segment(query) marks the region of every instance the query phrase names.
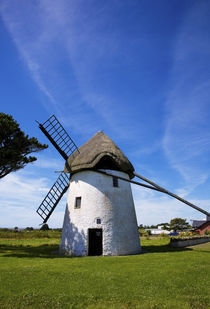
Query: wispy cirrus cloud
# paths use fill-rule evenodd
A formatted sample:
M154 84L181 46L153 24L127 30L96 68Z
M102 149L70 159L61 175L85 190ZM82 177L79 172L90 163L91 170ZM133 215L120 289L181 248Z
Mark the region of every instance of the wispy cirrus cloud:
M65 126L69 126L69 119L71 119L71 127L79 133L92 133L107 126L117 134L122 136L126 135L125 125L126 117L121 121L119 115L120 111L114 97L98 85L98 79L103 83L104 75L111 73L105 69L104 62L109 69L116 66L116 60L122 52L119 38L119 30L113 21L107 28L109 17L118 12L108 5L99 5L93 1L87 5L79 1L39 1L32 3L25 0L21 2L2 0L0 7L1 16L32 78L47 99L42 101L45 107L50 113L56 113Z
M172 23L168 19L168 12L172 12L170 5L165 5L161 8L162 18L154 12L156 6L153 7L154 17L150 5L145 5L146 2L113 1L109 2L60 0L26 1L1 0L0 13L5 25L8 30L31 77L44 95L42 102L49 114L55 113L66 128L70 127L86 141L95 131L104 129L108 135L126 140L124 148L126 155L132 155L136 169L168 189L168 179L172 178L167 172L159 174L167 163L179 172L183 181L183 186L175 184L176 192L186 196L201 184L207 181L209 176L209 167L207 158L210 149L208 128L209 110L209 86L210 76L206 66L209 60L209 34L207 30L209 5L207 1L196 1L186 17L183 12L183 23L178 25L180 18L180 10L175 11ZM4 205L10 205L11 213L15 213L14 205L26 208L31 199L37 206L34 189L49 187L53 184L42 178L43 183L39 182L35 176L34 188L30 180L18 173L17 183L12 177L7 185L11 190L17 196L17 200L4 198ZM136 198L137 205L144 205L140 212L145 211L145 222L157 222L159 217L148 218L149 212L154 213L163 212L169 200L146 194ZM171 80L165 107L165 131L162 145L168 162L163 157L160 145L163 124L162 107L160 103L166 95L157 91L153 93L156 83L158 88L165 82L167 67L172 50L174 50ZM42 157L34 164L34 168L46 168L62 169L63 165L54 160L49 160ZM175 216L176 211L172 210L170 217ZM179 27L179 35L173 31ZM174 49L170 46L175 40ZM18 181L26 186L22 188ZM165 31L168 25L170 29ZM5 191L9 197L9 191ZM167 52L163 53L164 48Z
M202 219L206 219L204 214L200 213L187 205L167 195L160 192L156 192L152 190L142 188L132 185L132 189L134 197L137 219L139 224L151 225L154 221L158 223L169 222L173 218L186 218L189 223L191 218L192 219L198 218ZM210 200L193 199L191 202L210 212ZM181 195L186 195L190 192L184 192L181 188L178 193Z
M174 47L174 64L172 69L171 88L168 93L166 103L166 127L163 142L163 146L170 163L184 178L186 192L190 193L194 189L208 180L210 172L209 166L206 165L210 151L210 134L208 128L207 130L210 116L210 71L208 67L210 48L210 41L208 24L210 4L207 0L202 2L195 3L189 12L181 28Z

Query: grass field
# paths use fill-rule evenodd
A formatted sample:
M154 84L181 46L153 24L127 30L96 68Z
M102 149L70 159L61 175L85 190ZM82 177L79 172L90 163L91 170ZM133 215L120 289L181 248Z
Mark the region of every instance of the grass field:
M196 309L203 308L210 308L210 243L208 243L185 249L173 249L168 246L169 238L160 238L142 239L143 249L149 252L136 256L108 257L90 257L76 258L58 257L56 253L59 242L59 232L46 238L28 237L14 239L8 236L10 238L0 238L0 308L87 308L91 309L104 308L115 308L119 309L130 308L192 308Z

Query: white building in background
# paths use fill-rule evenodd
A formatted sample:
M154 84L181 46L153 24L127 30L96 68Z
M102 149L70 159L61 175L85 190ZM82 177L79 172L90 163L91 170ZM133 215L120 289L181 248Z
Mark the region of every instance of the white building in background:
M167 224L159 224L157 227L158 229L163 230L165 226L167 228L171 227Z
M151 235L158 235L163 234L161 233L168 234L168 236L171 232L171 231L160 229L162 228L158 228L156 229L146 229L146 231L150 231L151 233Z
M129 179L133 178L133 166L116 145L103 132L98 132L85 144L79 148L79 153L73 155L69 158L65 168L71 172L70 186L63 226L60 248L60 252L69 255L75 256L98 255L124 255L137 254L141 252L141 248L133 199L130 183L115 177L114 175ZM100 171L108 172L111 176L100 173Z

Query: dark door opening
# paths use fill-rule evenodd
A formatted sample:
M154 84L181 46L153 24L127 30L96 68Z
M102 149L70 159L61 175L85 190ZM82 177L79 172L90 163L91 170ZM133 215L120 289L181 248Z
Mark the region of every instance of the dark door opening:
M88 255L91 256L95 256L102 255L102 229L89 229L88 238Z

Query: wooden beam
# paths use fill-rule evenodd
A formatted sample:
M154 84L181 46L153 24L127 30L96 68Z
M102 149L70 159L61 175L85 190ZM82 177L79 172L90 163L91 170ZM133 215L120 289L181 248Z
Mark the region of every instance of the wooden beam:
M135 172L134 171L134 175L139 178L150 184L156 188L160 191L171 196L184 203L191 207L208 216L210 216L210 213L209 213L206 211L195 205L190 202L167 190L161 187L152 181L140 175Z
M98 170L93 170L96 172L107 175L108 176L110 176L115 177L124 181L130 182L130 183L134 184L147 188L157 191L162 192L161 190L155 187L148 185L135 181L133 181L129 179L127 179L123 177L115 175L112 174L104 171Z

